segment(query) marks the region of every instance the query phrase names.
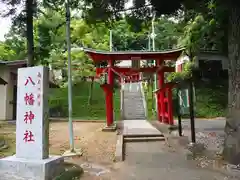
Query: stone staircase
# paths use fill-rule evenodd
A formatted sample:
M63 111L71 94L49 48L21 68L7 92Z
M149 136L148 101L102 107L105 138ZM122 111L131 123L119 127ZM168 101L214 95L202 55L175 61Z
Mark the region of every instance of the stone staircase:
M147 119L146 108L145 98L143 90L142 85L141 83L124 83L121 88L122 92L121 102L122 120L145 120Z

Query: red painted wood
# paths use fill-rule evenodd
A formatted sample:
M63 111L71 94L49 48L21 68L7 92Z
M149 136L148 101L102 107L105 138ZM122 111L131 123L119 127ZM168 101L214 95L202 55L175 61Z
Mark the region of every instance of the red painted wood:
M177 59L181 54L183 50L181 49L173 51L171 51L150 53L148 52L137 52L133 53L129 52L113 52L115 53L108 52L89 50L85 50L85 51L91 58L94 62L98 62L112 60L110 59L119 60L137 60L135 61L144 60L148 60L157 59L157 61L171 60L175 60L176 61Z
M160 68L162 67L154 67L140 68L136 69L132 68L127 68L115 67L113 68L116 72L126 74L130 74L128 75L135 73L144 72L153 73L157 71L172 72L176 71L175 70L173 67L169 67L165 66L164 67ZM96 68L96 74L98 75L103 73L106 72L107 68Z
M172 90L170 87L168 90L167 88L168 98L168 124L173 125L174 124L173 119L173 112L172 97Z
M105 93L105 102L106 112L106 116L107 126L111 126L113 123L113 116L114 118L113 113L113 87L108 84L102 84L101 87L104 91Z

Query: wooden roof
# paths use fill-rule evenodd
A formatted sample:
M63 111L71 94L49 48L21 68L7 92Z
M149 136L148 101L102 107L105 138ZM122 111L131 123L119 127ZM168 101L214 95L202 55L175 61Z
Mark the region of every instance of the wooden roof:
M110 60L174 60L176 61L177 59L185 49L185 48L176 49L172 50L160 51L103 51L86 48L82 49L88 54L95 63Z
M17 68L20 67L26 67L27 65L27 60L20 60L10 61L6 61L0 60L0 65L10 66L11 67L13 66ZM50 76L49 77L49 87L52 88L59 88L59 85L56 84ZM0 85L4 85L8 84L4 79L0 77ZM17 77L17 74L16 75Z
M0 64L10 66L26 66L27 64L27 60L21 60L7 61L0 60Z

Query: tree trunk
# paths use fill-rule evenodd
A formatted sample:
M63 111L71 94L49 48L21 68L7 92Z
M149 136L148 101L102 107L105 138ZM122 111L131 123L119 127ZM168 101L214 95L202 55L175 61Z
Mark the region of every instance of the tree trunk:
M26 37L27 37L28 59L28 66L33 66L34 64L34 46L33 29L33 8L34 10L33 0L26 0L26 4L27 18L26 22L27 28L27 32Z
M89 92L88 104L91 105L92 103L93 89L94 77L91 77L91 82Z
M228 113L225 128L225 136L224 149L223 154L225 159L231 163L236 164L240 164L240 25L240 7L236 5L232 5L229 13L228 46L229 68L228 67L229 79L228 104Z

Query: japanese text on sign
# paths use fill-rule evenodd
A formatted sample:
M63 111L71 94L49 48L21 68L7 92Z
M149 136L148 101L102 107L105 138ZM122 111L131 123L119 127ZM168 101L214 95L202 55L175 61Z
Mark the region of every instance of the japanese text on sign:
M24 116L24 120L25 124L30 124L30 126L33 122L33 121L35 118L34 107L33 109L29 106L34 106L35 98L33 92L26 92L24 97L25 105L28 106L29 111L26 111ZM41 97L40 93L41 89L41 74L42 73L38 72L37 77L37 91L37 103L39 107L41 103ZM25 130L24 137L23 139L25 143L32 142L34 142L34 133L30 130ZM26 80L24 85L26 86L31 85L31 86L35 86L36 84L32 77L28 76Z
M16 157L21 158L39 160L45 159L49 157L49 142L48 138L49 134L49 121L47 116L44 115L48 113L48 103L47 96L49 85L49 68L42 66L33 66L35 67L18 68L17 93L17 102L16 141Z

